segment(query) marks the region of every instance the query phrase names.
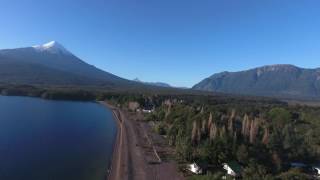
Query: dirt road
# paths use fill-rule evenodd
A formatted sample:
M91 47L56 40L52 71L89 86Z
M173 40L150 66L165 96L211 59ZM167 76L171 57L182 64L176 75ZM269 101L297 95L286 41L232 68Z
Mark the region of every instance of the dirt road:
M110 180L184 180L183 176L178 172L177 166L174 161L160 161L156 151L160 148L154 144L152 136L150 130L146 124L129 118L129 114L120 110L117 108L110 105L105 102L100 103L104 105L111 109L117 121L118 125L118 131L116 143L114 149L113 158L110 171L108 178Z

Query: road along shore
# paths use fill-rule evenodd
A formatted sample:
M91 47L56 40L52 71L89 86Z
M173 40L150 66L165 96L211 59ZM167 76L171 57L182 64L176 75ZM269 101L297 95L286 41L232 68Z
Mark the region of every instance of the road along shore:
M161 161L158 151L162 152L161 147L156 146L154 140L157 135L151 132L150 128L146 122L135 120L138 119L134 114L124 111L106 102L98 102L111 110L116 121L118 128L116 140L114 147L112 160L107 179L110 180L177 180L183 180L185 179L178 170L176 163L173 161ZM155 139L160 139L160 136Z

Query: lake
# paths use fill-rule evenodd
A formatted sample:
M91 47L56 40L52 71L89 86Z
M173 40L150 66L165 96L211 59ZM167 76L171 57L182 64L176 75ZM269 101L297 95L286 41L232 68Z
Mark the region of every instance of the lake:
M102 180L106 178L107 171L112 157L113 145L116 137L117 127L113 119L112 112L100 104L88 102L80 102L60 101L44 100L39 98L21 97L14 97L0 96L0 180Z

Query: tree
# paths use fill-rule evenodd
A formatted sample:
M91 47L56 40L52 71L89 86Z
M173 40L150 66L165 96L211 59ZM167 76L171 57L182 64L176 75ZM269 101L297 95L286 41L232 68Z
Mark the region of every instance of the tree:
M210 151L209 158L211 163L216 165L220 165L225 162L228 158L230 154L230 149L227 148L225 143L219 138L217 138L214 142L210 144Z
M229 134L231 137L233 135L234 127L234 121L236 116L236 112L233 108L230 118L229 116L228 124L228 128Z
M189 177L188 180L221 180L224 175L222 172L220 172L213 174L209 174L200 176L198 175ZM226 180L229 180L230 179L230 180L233 179L228 177Z
M303 173L298 169L290 169L289 171L282 173L278 176L279 179L284 180L307 180L312 179L307 175Z
M195 119L193 123L192 134L191 138L194 145L195 144L196 144L200 142L201 138L201 132L200 132L198 124L196 120Z
M282 161L277 152L273 152L272 154L272 158L273 164L274 164L277 171L280 171L282 168Z
M269 131L268 127L265 127L264 130L264 134L262 140L262 142L265 146L266 145L269 143Z
M221 139L226 139L227 137L226 130L225 126L221 126L223 127L219 128L219 134Z
M283 148L284 150L288 150L291 149L292 145L296 144L295 143L294 132L293 133L292 129L290 125L285 125L282 132L283 134L284 139L283 142Z
M237 160L241 163L245 164L247 163L249 154L248 151L247 147L243 144L241 144L238 149L236 154Z
M211 129L211 127L213 124L213 119L212 114L210 111L208 122L208 129Z
M242 122L242 134L244 138L245 136L245 138L249 136L250 125L251 123L247 114L245 114Z
M255 142L257 134L258 134L260 119L256 118L252 121L251 120L250 132L250 136L249 140L250 138L250 143L254 144L253 143Z
M265 167L261 165L255 163L250 161L249 166L248 166L244 169L242 175L243 173L243 179L250 180L269 180L273 179L271 175L267 173L267 171Z
M192 146L189 139L189 142L188 139L184 138L178 138L176 144L176 152L179 157L183 160L191 161L193 157L192 156L192 150L193 150Z
M156 132L160 135L165 135L166 133L165 129L166 129L164 126L163 122L159 122L161 123L157 123L154 128Z
M216 137L218 132L218 131L217 127L215 123L213 123L210 128L209 137L212 142Z
M202 120L201 131L202 136L203 135L207 133L207 121L206 120Z
M284 125L289 123L291 118L290 112L283 108L277 107L278 108L273 108L268 112L268 116L272 121L272 122L276 127L281 129L282 127L283 129Z

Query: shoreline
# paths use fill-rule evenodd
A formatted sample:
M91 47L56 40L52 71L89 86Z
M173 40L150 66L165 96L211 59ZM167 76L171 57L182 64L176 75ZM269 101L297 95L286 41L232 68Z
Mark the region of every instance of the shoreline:
M120 178L119 175L114 173L121 171L120 170L119 168L121 160L121 155L120 151L121 147L120 148L121 143L122 131L122 119L121 119L119 110L115 107L104 101L99 101L99 103L107 108L112 112L113 118L115 122L117 125L117 131L116 138L114 142L112 154L112 158L108 167L108 169L106 177L107 180Z

